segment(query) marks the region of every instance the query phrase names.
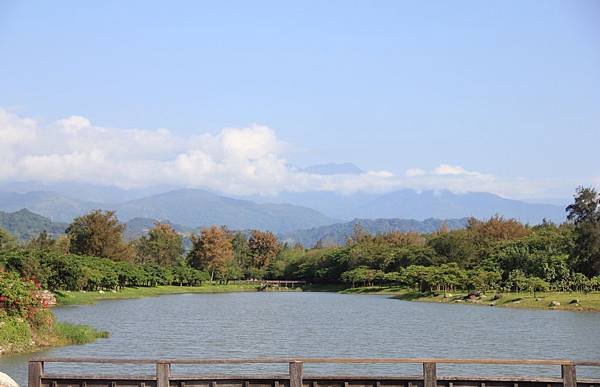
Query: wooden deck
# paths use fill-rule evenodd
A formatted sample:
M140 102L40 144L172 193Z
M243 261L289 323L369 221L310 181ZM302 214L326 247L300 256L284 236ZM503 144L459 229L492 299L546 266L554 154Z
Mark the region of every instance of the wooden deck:
M385 358L381 359L361 358L272 358L250 359L156 359L49 358L32 360L29 364L29 387L579 387L600 387L600 379L577 379L576 366L600 367L600 361L541 360L525 359L439 359L417 358ZM437 376L437 364L521 365L560 366L561 377L476 376ZM416 375L379 376L335 375L305 375L303 371L304 364L422 364L423 373ZM273 364L276 363L288 363L289 372L285 374L255 375L216 375L208 374L180 375L171 373L171 365L223 365L246 364ZM80 363L128 365L154 365L156 372L151 375L54 374L44 372L44 363Z

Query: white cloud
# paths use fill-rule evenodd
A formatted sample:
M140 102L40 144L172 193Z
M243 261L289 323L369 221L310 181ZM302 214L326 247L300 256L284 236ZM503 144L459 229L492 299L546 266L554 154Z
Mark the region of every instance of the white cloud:
M117 185L125 188L149 186L157 184L209 188L229 194L273 194L285 190L297 192L316 190L336 191L350 193L358 191L382 192L403 188L463 191L486 191L508 196L540 196L540 185L529 180L499 179L490 175L443 163L430 171L413 167L400 176L384 170L356 174L320 175L291 168L285 158L286 145L278 139L274 130L269 127L255 124L244 128L225 128L215 135L206 132L183 137L166 129L123 129L98 127L84 117L73 116L48 124L41 124L31 119L0 109L0 180L71 181L85 182L103 185Z
M426 171L420 168L412 168L405 171L405 175L408 177L413 177L422 176L426 174Z

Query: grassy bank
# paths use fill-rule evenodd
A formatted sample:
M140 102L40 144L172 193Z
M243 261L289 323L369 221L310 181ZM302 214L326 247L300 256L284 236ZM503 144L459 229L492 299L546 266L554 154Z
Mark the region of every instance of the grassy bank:
M0 318L0 355L34 351L49 347L78 344L84 344L92 342L99 338L105 338L109 336L108 332L99 331L89 326L85 325L62 322L55 322L51 312L48 311L44 322L32 323L24 319L16 317L6 317Z
M500 307L537 309L600 312L600 292L585 293L567 292L536 292L535 296L531 293L520 293L508 292L496 294L495 292L482 293L480 297L469 299L467 292L460 292L434 295L417 292L403 288L391 286L385 287L362 287L346 289L340 292L346 294L380 294L389 295L401 300L411 301L489 306Z
M107 291L101 292L86 292L82 291L74 292L56 292L57 300L59 305L90 304L100 300L115 299L125 299L149 297L170 294L195 293L213 293L236 292L251 292L258 291L258 286L246 284L242 285L236 284L230 284L226 285L217 285L187 286L163 286L151 287L125 288L116 292Z

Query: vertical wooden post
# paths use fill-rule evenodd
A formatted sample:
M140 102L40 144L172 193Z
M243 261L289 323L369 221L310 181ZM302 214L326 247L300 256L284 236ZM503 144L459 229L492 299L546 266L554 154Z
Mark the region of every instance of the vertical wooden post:
M28 387L41 387L41 378L43 371L43 361L30 361L28 367Z
M423 364L423 371L424 387L437 387L436 364L437 363L427 362Z
M293 361L289 363L289 365L290 387L302 387L303 383L302 381L303 377L303 363L300 361Z
M159 362L157 363L156 364L156 378L157 382L156 386L159 387L169 387L170 381L169 382L170 376L170 363Z
M576 370L575 365L573 364L563 364L561 367L562 374L563 384L564 387L577 387Z

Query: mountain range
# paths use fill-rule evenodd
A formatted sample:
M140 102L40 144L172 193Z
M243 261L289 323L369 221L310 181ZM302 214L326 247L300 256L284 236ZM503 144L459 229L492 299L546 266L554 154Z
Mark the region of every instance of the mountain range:
M350 194L322 191L296 192L282 192L275 196L259 196L232 197L202 189L155 187L128 190L110 186L99 186L83 183L45 183L33 182L9 183L5 182L0 185L0 210L11 212L18 211L24 208L58 222L69 222L74 218L95 209L115 210L120 220L124 222L137 218L169 221L182 227L192 229L213 224L224 225L236 230L257 229L267 229L282 235L298 230L306 230L356 219L413 219L420 221L431 218L438 219L458 219L472 216L483 220L497 214L532 224L540 223L544 218L560 224L566 219L563 205L532 203L504 198L494 194L482 192L455 193L447 190L437 190L419 191L404 189L383 193L358 192ZM354 174L364 173L361 169L349 163L317 165L305 168L305 172L325 175ZM33 191L27 188L42 189Z
M381 218L395 218L425 220L429 218L448 219L452 218L473 217L484 219L499 214L507 218L515 218L524 223L536 224L545 219L558 223L565 222L565 207L553 204L530 203L517 200L503 198L494 194L482 192L453 193L447 190L435 190L417 191L409 189L403 189L383 194L365 193L344 194L335 192L313 192L293 193L285 192L276 197L268 200L290 203L315 209L330 217L345 220L360 218L374 219Z
M70 222L74 217L82 215L94 209L115 210L120 220L125 222L135 218L145 218L170 221L174 223L193 228L212 225L225 225L232 229L262 229L277 232L285 232L333 223L337 220L326 216L315 210L300 206L282 203L255 203L250 201L225 197L201 189L180 189L139 199L132 200L121 203L100 203L84 201L55 193L42 191L22 193L8 192L0 192L0 211L17 211L24 208L58 222Z
M449 229L465 228L468 218L443 220L439 219L427 219L423 221L408 219L356 219L350 222L346 222L278 234L279 240L292 244L299 243L308 248L315 246L318 241L321 246L341 245L352 235L356 226L360 226L365 232L375 234L393 231L428 233L438 230L442 225L446 225ZM0 226L8 231L21 241L26 241L37 236L44 231L54 237L63 234L68 226L68 223L54 222L47 218L23 208L22 210L10 213L0 211ZM155 224L158 220L147 218L137 218L129 219L125 224L124 236L126 240L136 239L147 233ZM179 233L184 236L184 243L188 249L190 242L189 235L199 230L168 222Z
M356 219L352 221L340 223L303 230L299 230L281 235L279 239L291 244L299 243L309 249L318 243L322 246L326 246L343 245L352 235L357 225L364 231L371 234L377 234L386 233L394 231L407 232L430 233L438 230L443 226L447 226L449 230L465 228L469 218L453 219L438 219L430 218L422 221L411 219Z

